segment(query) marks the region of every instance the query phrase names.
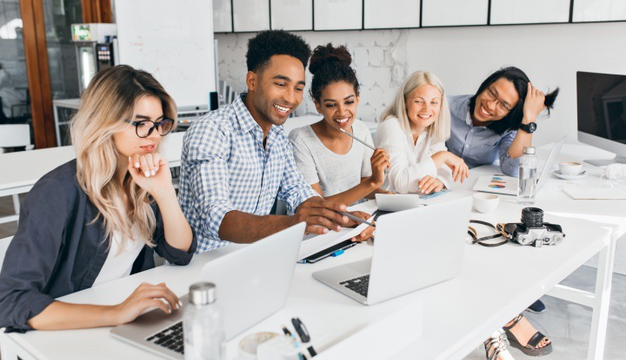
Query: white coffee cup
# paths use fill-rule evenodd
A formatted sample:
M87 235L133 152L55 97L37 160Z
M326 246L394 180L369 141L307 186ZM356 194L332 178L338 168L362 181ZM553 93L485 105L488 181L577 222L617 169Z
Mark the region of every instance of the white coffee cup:
M498 205L499 201L498 195L493 194L481 193L477 193L473 195L473 203L474 207L478 212L483 213L488 213L496 209Z
M566 175L579 175L582 169L582 164L579 162L571 161L569 162L563 162L559 163L559 170L561 174Z

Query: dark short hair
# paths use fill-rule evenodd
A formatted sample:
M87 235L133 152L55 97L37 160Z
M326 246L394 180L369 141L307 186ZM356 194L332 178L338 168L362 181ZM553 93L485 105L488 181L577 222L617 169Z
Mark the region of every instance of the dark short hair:
M248 50L246 56L246 60L248 71L258 72L268 65L271 57L275 55L288 55L298 59L302 62L304 68L306 69L311 52L309 45L299 36L287 32L283 30L268 30L260 32L257 36L250 39L248 43Z
M359 90L360 86L355 73L354 69L350 66L352 59L350 54L345 46L340 46L336 48L330 43L325 46L320 45L316 47L311 58L311 62L309 69L313 76L312 82L310 90L310 94L315 101L319 102L321 97L322 90L328 85L335 82L343 81L352 85L357 96L359 95Z
M491 123L486 127L501 135L509 129L513 130L517 130L523 118L523 109L528 87L529 78L522 70L516 67L505 67L491 74L487 79L483 81L475 95L470 100L470 114L474 113L477 97L494 82L501 78L504 78L512 82L519 96L519 101L503 119ZM555 90L546 94L544 104L547 108L549 114L559 92L558 86Z

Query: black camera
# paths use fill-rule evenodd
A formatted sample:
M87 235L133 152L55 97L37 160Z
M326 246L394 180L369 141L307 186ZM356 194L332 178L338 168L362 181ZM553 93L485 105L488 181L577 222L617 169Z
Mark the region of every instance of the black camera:
M535 207L527 207L522 210L521 217L521 223L508 223L504 225L504 232L506 232L510 240L521 245L532 245L536 247L540 247L546 245L555 245L561 242L566 237L560 225L547 223L543 223L543 210Z

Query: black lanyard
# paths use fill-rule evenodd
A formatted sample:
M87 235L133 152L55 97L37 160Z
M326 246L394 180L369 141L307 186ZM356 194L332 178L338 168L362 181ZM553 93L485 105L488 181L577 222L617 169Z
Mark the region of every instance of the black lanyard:
M478 224L486 226L494 230L495 234L482 237L478 238L477 231L473 227L469 226L468 229L468 233L472 238L472 244L478 244L482 246L489 247L496 247L507 243L509 239L508 236L504 230L504 224L497 224L497 226L487 222L479 220L470 220L470 223ZM496 239L501 237L505 238L499 242L485 242L488 240Z

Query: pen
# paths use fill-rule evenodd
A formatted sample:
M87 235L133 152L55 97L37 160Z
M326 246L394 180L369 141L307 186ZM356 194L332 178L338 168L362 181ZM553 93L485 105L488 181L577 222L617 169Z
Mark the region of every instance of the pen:
M361 143L371 149L375 151L376 149L371 145L360 139L356 137L352 134L341 128L339 128L340 131L347 135L351 137L355 140Z
M301 340L302 343L308 343L310 340L310 335L307 329L300 319L298 318L292 318L292 323ZM312 358L313 357L317 355L317 354L312 345L307 348L307 349Z
M359 223L363 223L368 225L372 227L376 227L376 225L372 223L362 219L349 213L345 212L338 212L341 214Z
M285 335L291 338L292 338L295 343L296 347L298 347L298 345L294 335L287 329L285 325L282 325L282 329ZM306 358L302 353L298 353L298 356L300 360L306 360ZM311 356L313 356L312 354ZM310 350L309 351L310 353Z

